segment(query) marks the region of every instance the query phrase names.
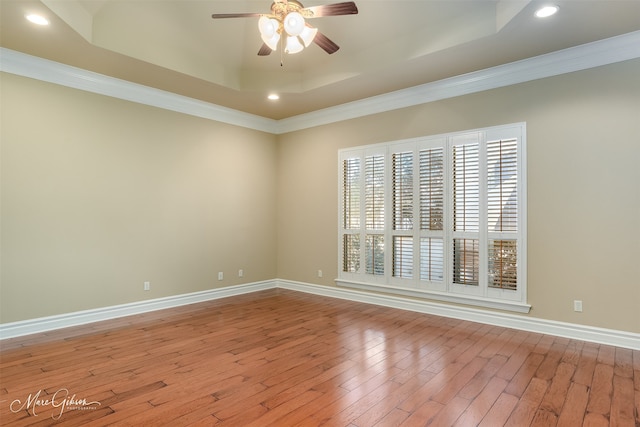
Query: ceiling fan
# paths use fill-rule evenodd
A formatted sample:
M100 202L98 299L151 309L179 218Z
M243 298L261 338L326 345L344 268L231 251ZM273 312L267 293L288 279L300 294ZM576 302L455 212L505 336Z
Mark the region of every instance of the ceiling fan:
M309 7L304 7L300 2L293 0L273 0L270 13L244 13L212 14L213 19L248 17L259 17L258 26L263 43L257 54L261 56L268 55L280 46L284 53L293 54L301 51L313 42L330 54L334 53L340 48L337 44L306 22L307 19L330 16L357 14L358 10L354 2L345 2Z

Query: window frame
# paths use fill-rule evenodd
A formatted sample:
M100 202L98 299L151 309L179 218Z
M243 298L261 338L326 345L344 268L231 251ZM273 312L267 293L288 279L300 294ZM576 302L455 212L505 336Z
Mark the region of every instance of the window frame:
M505 125L341 149L338 153L339 168L338 209L339 220L338 229L338 286L403 295L525 313L532 307L527 302L527 287L526 246L527 240L526 199L526 122ZM357 272L343 272L343 235L355 232L344 228L343 164L346 159L359 158L363 181L366 156L384 154L384 212L385 224L382 234L384 241L384 275L373 275L364 273L364 254L361 248L361 270ZM487 147L488 142L504 141L516 138L516 182L517 231L502 232L490 231L488 207L489 193ZM453 146L456 141L476 138L479 146L479 226L477 232L453 231ZM436 148L443 148L443 207L442 230L422 229L420 222L420 152ZM393 154L412 152L413 176L412 216L413 224L411 230L394 230ZM489 242L496 240L517 240L515 245L517 264L517 289L491 287L489 277ZM453 238L477 238L479 243L479 284L474 286L453 283ZM443 280L421 281L420 253L422 240L427 238L442 239L444 250L442 265ZM412 267L411 278L395 277L393 253L394 237L409 236L413 238ZM361 185L360 214L360 245L364 249L366 233L364 208L365 204L364 181Z

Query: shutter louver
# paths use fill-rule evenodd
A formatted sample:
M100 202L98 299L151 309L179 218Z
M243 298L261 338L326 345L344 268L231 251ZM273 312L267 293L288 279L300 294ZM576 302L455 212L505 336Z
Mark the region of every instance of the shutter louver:
M411 230L413 227L413 152L404 152L402 153L395 153L392 158L393 162L393 180L392 184L393 194L393 230Z
M444 253L443 238L420 238L420 280L427 281L433 281L442 282L444 273Z
M343 237L343 272L355 273L359 272L360 268L360 234L345 234Z
M419 163L420 185L420 228L423 230L443 230L444 188L443 168L444 166L444 155L442 147L420 151Z
M478 239L454 239L453 244L453 282L457 284L479 286L479 243Z
M477 143L453 145L453 231L468 231L475 232L479 231L479 193L480 189L479 174L479 146Z
M517 172L517 139L492 141L487 143L487 162L488 192L487 199L489 232L518 232L517 219L518 215Z
M365 240L366 252L365 257L366 269L366 273L376 275L384 275L384 237L381 235L367 235Z
M493 288L508 289L514 290L517 289L517 241L513 240L489 240L488 254L489 286Z
M365 160L365 224L367 230L384 230L384 155L374 155L372 156L367 156Z
M343 225L345 229L356 229L360 228L360 159L356 158L344 159L343 168Z
M401 278L413 278L413 237L407 236L393 236L393 276Z

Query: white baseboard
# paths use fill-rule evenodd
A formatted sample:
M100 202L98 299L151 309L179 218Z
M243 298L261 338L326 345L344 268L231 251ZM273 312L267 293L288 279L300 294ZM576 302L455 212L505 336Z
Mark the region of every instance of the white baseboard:
M640 351L640 334L629 332L549 320L532 317L452 305L424 300L419 300L383 294L377 294L360 291L286 280L273 280L240 285L108 307L39 318L22 321L0 324L0 340L111 319L190 304L270 289L279 288L323 296L383 306L422 313L441 316L568 338L627 348Z
M185 294L130 303L57 315L38 318L8 323L0 324L0 340L74 326L82 325L94 322L108 320L131 315L140 314L152 311L170 308L259 291L276 287L274 280L254 283L232 286Z
M640 334L629 332L549 320L532 317L451 305L424 300L418 300L384 294L377 294L350 289L337 288L283 280L277 280L277 287L297 291L400 309L476 322L509 328L557 336L638 350L640 350Z

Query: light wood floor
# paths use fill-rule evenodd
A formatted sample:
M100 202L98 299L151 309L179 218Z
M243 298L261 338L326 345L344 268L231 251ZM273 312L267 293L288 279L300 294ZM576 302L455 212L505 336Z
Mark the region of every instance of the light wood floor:
M84 326L2 341L0 357L0 425L116 425L317 426L540 426L640 426L640 352L602 345L281 290L266 291Z

